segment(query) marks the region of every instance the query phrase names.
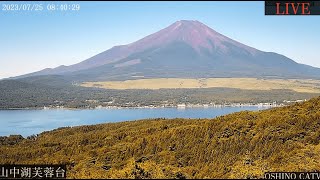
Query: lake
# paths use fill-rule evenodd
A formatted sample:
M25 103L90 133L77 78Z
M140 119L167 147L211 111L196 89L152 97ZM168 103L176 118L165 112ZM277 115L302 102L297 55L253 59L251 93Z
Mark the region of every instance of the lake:
M72 110L60 109L38 110L0 110L0 120L1 124L0 129L0 136L7 136L11 134L20 134L25 137L34 134L38 134L44 131L52 130L60 127L97 124L102 123L126 121L143 119L154 118L214 118L214 117L244 110L255 110L266 109L266 107L248 106L243 107L227 107L189 108L182 109L176 108L135 108L113 109L98 109Z

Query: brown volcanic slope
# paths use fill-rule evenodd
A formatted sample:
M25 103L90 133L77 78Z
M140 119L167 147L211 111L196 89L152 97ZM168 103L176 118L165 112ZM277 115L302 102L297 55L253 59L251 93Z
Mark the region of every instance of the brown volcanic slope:
M206 48L211 50L214 49L221 52L227 52L228 48L223 42L227 42L245 49L250 53L254 54L259 51L255 49L237 42L227 37L222 35L205 25L198 21L193 21L181 20L161 30L142 39L127 45L116 46L89 59L74 65L68 66L61 66L57 68L53 69L46 69L38 73L41 74L57 74L67 72L71 72L95 67L111 63L116 62L128 56L133 53L139 52L156 47L160 46L164 46L177 41L181 41L186 43L195 49L199 51L201 47Z
M146 37L136 42L127 45L128 49L135 51L142 51L154 47L160 46L164 46L176 41L181 41L186 43L196 50L200 51L200 47L212 50L214 49L223 52L227 54L228 48L225 44L226 42L234 45L240 48L244 49L249 53L256 54L258 50L242 44L220 34L202 23L198 21L192 21L182 20L176 22L168 27Z
M127 45L116 46L108 50L77 64L69 66L63 66L53 69L49 69L21 76L22 77L53 74L64 75L73 80L105 80L136 79L133 77L143 77L147 78L162 77L182 77L186 78L207 77L268 77L272 76L289 77L307 77L320 78L320 69L305 65L299 64L284 56L274 53L264 52L237 42L215 31L202 23L198 21L193 21L181 20L161 30L142 39Z

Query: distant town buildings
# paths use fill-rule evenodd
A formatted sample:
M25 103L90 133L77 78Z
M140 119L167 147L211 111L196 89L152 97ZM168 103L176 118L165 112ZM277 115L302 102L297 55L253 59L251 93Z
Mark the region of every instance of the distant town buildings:
M113 101L105 102L101 104L101 102L93 100L86 100L86 102L91 103L81 107L79 109L111 109L132 108L177 108L182 109L189 108L193 108L197 107L201 108L215 107L213 108L232 107L247 107L251 106L256 107L264 107L268 108L273 107L280 107L288 105L293 103L297 103L306 101L306 99L304 100L285 100L281 103L277 103L276 101L272 102L254 103L231 103L227 102L223 103L216 103L214 102L201 104L201 103L194 104L190 103L181 103L177 104L172 102L171 103L167 101L146 105L142 105L138 103L134 102L129 102L122 104L118 104ZM44 106L43 108L44 110L49 109L77 109L79 108L69 108L64 106L54 105L50 105L48 106Z

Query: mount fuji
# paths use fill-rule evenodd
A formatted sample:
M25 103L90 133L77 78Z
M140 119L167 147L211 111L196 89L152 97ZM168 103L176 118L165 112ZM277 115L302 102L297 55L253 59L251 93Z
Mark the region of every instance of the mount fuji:
M320 78L320 69L306 65L300 64L289 58L273 52L265 52L246 45L231 39L217 32L199 21L187 20L181 20L153 34L127 45L116 46L79 63L68 66L61 66L52 69L48 68L40 71L20 76L15 78L22 78L34 76L40 76L57 75L75 81L125 80L129 79L170 77L183 78L231 77L247 77L298 78Z

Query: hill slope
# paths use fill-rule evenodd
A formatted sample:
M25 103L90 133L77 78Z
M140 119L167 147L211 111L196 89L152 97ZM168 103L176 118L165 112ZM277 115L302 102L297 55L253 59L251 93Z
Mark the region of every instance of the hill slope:
M157 32L137 41L127 45L117 46L79 63L69 66L62 66L52 69L47 69L37 72L25 75L19 77L25 77L41 75L65 75L70 79L79 81L100 80L116 80L144 78L167 77L187 78L214 77L274 77L307 78L320 78L320 69L298 63L282 55L271 52L264 52L248 46L231 39L215 31L202 23L198 21L191 21L183 20L178 21L167 27Z
M267 171L320 171L320 111L320 97L300 104L256 112L245 111L224 116L209 120L187 120L179 119L167 120L161 119L105 124L67 128L62 128L42 133L38 136L24 139L18 136L12 136L8 138L0 138L0 163L68 163L68 177L85 178L218 178L237 178L260 177Z

